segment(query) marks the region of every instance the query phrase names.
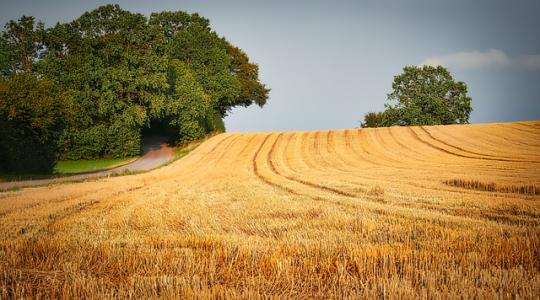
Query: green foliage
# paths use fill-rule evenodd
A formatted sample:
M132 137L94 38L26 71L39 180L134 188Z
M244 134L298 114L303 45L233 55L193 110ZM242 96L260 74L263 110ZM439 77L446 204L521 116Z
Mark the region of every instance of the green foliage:
M51 172L55 162L57 150L57 142L62 131L71 118L71 106L69 94L59 86L46 79L39 79L31 73L19 73L14 75L9 79L0 81L0 171L10 173L32 173Z
M385 119L384 118L384 113L382 112L368 112L368 113L364 115L364 120L361 124L362 129L363 128L368 128L383 127Z
M392 85L393 92L388 95L388 100L395 103L394 105L388 104L385 106L390 110L390 114L396 116L397 121L396 125L428 125L464 123L468 123L469 117L472 110L471 103L471 98L467 96L467 85L463 82L457 82L453 79L448 70L441 66L436 67L426 66L420 67L412 66L404 67L404 73L394 77L394 81Z
M231 45L227 45L227 51L232 58L231 65L231 72L236 75L241 87L241 93L239 99L239 105L248 106L254 103L261 107L265 105L270 90L258 81L258 74L259 70L257 65L249 62L247 55L239 48Z
M126 157L140 154L140 130L147 122L150 103L164 97L162 91L167 88L165 72L166 68L166 59L158 56L151 46L151 35L148 31L145 16L124 11L117 6L108 5L84 14L78 19L68 24L59 24L48 31L47 44L49 49L46 57L38 64L37 69L74 91L73 96L77 104L77 120L64 134L61 140L62 159L75 159L105 157Z
M206 116L204 120L204 127L207 133L214 132L225 132L226 129L225 126L223 119L219 113L212 109L208 111Z
M135 157L130 157L126 158L118 158L112 159L108 158L104 159L86 160L66 160L58 161L54 169L54 174L64 175L91 172L108 169L131 162L137 158Z
M426 66L421 67L407 66L402 74L395 76L392 86L393 92L387 95L389 103L385 104L386 110L381 113L369 113L365 115L362 127L376 127L398 125L402 126L421 125L458 124L468 123L469 117L472 110L471 99L467 94L467 85L463 82L456 82L446 68L440 66L436 67Z
M70 91L72 120L58 137L58 147L61 159L77 160L104 157L129 157L140 153L141 134L146 127L157 124L156 131L166 126L164 133L173 136L176 143L185 143L202 137L211 131L224 130L223 118L233 106L247 106L253 104L265 105L269 90L258 81L258 66L249 62L247 55L211 30L209 21L199 15L182 12L168 12L154 13L149 17L121 9L118 5L106 5L85 13L70 23L60 23L46 30L41 23L35 24L33 17L22 17L18 22L10 21L0 39L0 73L7 79L17 72L30 72L53 81L64 90Z
M170 89L167 96L164 108L165 117L170 119L169 124L178 128L179 139L178 143L184 143L201 138L205 135L204 121L208 111L212 109L210 99L198 82L186 64L174 58L169 65L169 83Z
M43 40L45 32L44 25L40 22L36 24L33 16L22 16L18 21L10 20L5 26L5 30L0 37L0 74L7 76L16 72L24 71L29 72L34 59L38 58L44 48Z
M246 54L240 49L234 46L211 30L209 26L209 21L196 14L189 15L183 12L163 12L151 14L149 24L162 33L161 41L167 41L162 48L162 53L172 58L179 59L188 65L206 93L211 97L213 107L223 118L232 107L239 105L248 106L254 103L262 107L267 101L269 90L258 81L258 66L250 62Z
M234 105L240 94L240 83L230 71L231 58L228 56L226 51L227 43L224 39L220 39L215 32L210 30L208 21L201 18L197 15L192 16L192 19L187 17L185 13L172 13L168 12L161 14L152 14L150 21L151 24L159 24L165 37L170 36L166 38L169 42L165 49L165 54L172 58L177 59L185 63L192 71L197 80L205 92L209 95L213 102L212 106L223 114Z

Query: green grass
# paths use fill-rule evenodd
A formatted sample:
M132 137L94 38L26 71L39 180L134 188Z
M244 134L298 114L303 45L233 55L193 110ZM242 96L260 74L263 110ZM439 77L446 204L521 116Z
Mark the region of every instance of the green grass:
M197 141L199 142L190 143L189 145L182 147L176 147L173 151L173 159L171 160L175 161L185 156L191 152L193 150L200 144L203 142L201 141Z
M67 176L104 170L129 163L137 159L139 157L130 157L128 158L104 159L68 161L58 161L52 174L0 174L0 181L9 181L30 180L54 178Z
M63 177L78 174L91 172L108 169L121 165L126 164L137 159L139 157L129 157L131 158L107 159L83 160L71 161L58 161L53 174L0 174L0 182L5 181L31 180L36 179L45 179L59 177ZM190 143L186 145L175 147L173 151L173 158L163 165L168 165L187 155L205 141L210 138L220 133L219 132L209 134L204 138ZM111 176L120 176L138 174L146 171L123 171L121 172L111 174Z
M133 161L139 157L130 157L128 158L119 158L109 159L105 158L103 159L87 160L65 161L58 161L53 173L57 174L75 174L91 172L97 171L105 169L109 169L113 167L125 164Z

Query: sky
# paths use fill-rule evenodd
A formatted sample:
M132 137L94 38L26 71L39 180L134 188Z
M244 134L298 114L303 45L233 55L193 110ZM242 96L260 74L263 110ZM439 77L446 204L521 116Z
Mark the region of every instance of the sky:
M382 111L394 77L407 65L442 65L448 68L456 80L463 81L467 84L473 107L470 122L478 123L540 119L540 0L452 0L444 1L440 0L296 1L223 0L129 1L22 0L12 1L1 0L0 5L0 24L24 15L31 15L51 26L58 22L69 22L85 12L104 4L117 3L124 9L145 14L168 10L179 10L198 13L210 20L212 29L246 52L252 61L259 65L261 81L271 89L269 100L263 108L256 106L235 108L225 120L227 131L264 131L333 129L357 127L367 111Z

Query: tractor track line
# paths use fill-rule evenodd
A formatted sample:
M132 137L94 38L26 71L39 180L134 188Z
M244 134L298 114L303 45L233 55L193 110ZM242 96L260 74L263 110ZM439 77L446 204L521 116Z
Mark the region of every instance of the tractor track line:
M408 127L409 131L412 133L415 138L415 139L428 146L434 149L444 152L453 156L464 158L482 160L496 161L509 162L522 162L539 163L536 161L532 161L512 160L500 158L484 157L471 156L450 151L447 149L440 147L422 139L419 136L411 127Z

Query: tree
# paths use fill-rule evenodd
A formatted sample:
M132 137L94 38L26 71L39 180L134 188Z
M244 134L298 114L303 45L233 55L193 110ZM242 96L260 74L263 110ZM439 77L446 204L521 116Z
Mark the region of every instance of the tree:
M249 62L248 56L240 48L227 44L227 51L231 58L231 72L235 74L240 83L241 91L238 101L239 105L248 106L254 103L261 107L265 105L268 98L269 89L263 84L258 81L258 76L259 70L257 65Z
M207 94L211 97L214 109L223 117L235 106L248 106L254 103L262 107L268 98L269 89L258 80L258 66L250 62L248 56L239 48L232 45L225 39L220 37L210 28L208 20L196 14L188 14L184 12L163 12L151 14L149 25L161 31L162 36L159 40L164 41L162 53L170 57L184 62L191 70Z
M0 171L4 172L25 173L50 173L56 162L58 139L63 130L70 120L71 108L69 93L48 79L40 79L28 72L14 74L9 80L0 80Z
M76 104L76 122L65 130L60 140L62 159L81 159L85 158L134 156L140 153L141 130L148 121L151 108L164 101L164 92L168 87L166 75L167 69L167 58L157 54L154 48L153 41L155 34L148 28L146 18L142 15L123 10L117 5L106 5L86 13L69 24L59 24L47 31L47 56L36 64L36 70L55 80L65 87L73 91L73 98Z
M364 115L364 120L365 121L361 122L361 127L364 128L368 128L383 127L384 125L384 113L382 112L368 112L368 113Z
M170 62L168 77L170 89L167 98L165 109L165 117L170 120L169 124L176 127L180 143L185 143L203 137L205 133L205 119L208 114L208 111L212 109L210 99L196 80L187 65L179 60L174 59Z
M385 112L393 125L401 125L405 126L416 125L458 124L468 123L470 114L472 110L471 103L471 98L467 96L467 85L463 82L456 82L451 75L448 70L441 66L436 67L428 66L419 67L413 66L406 66L402 74L395 76L392 86L393 92L387 95L390 103L384 106L387 108Z
M258 69L240 49L230 50L235 47L211 30L209 20L198 15L184 12L168 12L152 13L149 19L142 15L124 10L117 5L106 5L84 14L79 18L67 24L59 24L48 30L46 36L47 56L36 64L36 70L72 90L77 109L75 125L66 129L60 141L63 158L76 159L108 156L121 157L140 153L141 129L152 126L174 128L175 143L183 143L215 130L224 130L222 119L231 108L238 105L247 106L253 103L263 106L268 96L268 90L258 80Z
M42 23L35 24L33 17L23 17L18 21L10 21L0 37L0 75L6 80L21 72L31 73L38 78L46 78L69 93L72 103L73 120L62 132L58 140L58 150L62 159L78 159L104 157L122 157L140 154L140 143L143 133L151 132L148 128L152 126L174 138L174 142L181 143L202 137L205 133L224 130L223 119L233 107L255 104L263 106L268 98L269 90L258 80L258 66L251 61L243 51L230 43L211 29L209 20L198 15L184 12L168 12L152 13L150 17L124 10L119 5L105 5L85 13L70 23L58 23L54 27L45 29Z
M368 112L365 116L361 127L378 127L398 125L400 126L423 125L456 124L468 123L469 117L472 110L471 99L467 94L467 85L463 82L455 81L447 69L441 66L436 67L428 66L419 67L413 66L406 66L402 74L395 76L392 86L393 92L388 95L388 103L385 104L386 110L381 113Z
M22 71L26 72L30 71L33 61L41 55L44 48L43 38L45 33L44 24L40 22L35 23L34 17L28 16L22 16L18 21L10 20L5 26L5 30L0 37L0 74L4 76L8 76L13 73Z

